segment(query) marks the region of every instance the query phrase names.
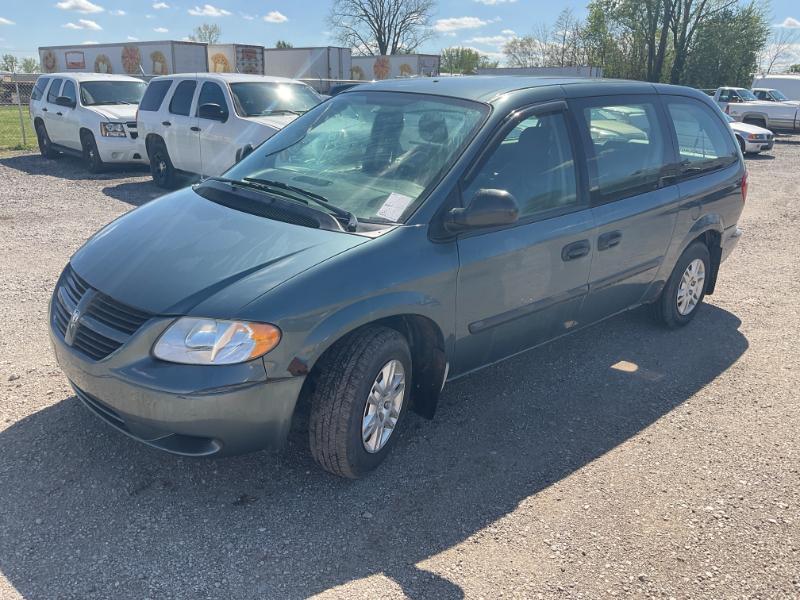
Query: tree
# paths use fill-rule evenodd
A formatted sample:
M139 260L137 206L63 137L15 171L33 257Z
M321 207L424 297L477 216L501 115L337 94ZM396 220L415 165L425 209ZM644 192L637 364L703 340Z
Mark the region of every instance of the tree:
M760 67L762 72L769 74L782 59L792 50L795 45L800 44L800 30L781 27L775 27L770 34L768 42L764 50Z
M0 60L0 70L7 71L13 73L17 72L19 65L19 59L15 56L11 54L4 54Z
M293 44L287 41L282 40L278 40L276 43L275 48L282 49L284 49L293 48Z
M29 57L23 59L21 63L21 71L24 73L40 73L40 66L38 61L34 58Z
M201 42L209 44L215 44L219 41L221 34L221 28L216 24L204 23L195 28L189 38L192 41Z
M435 0L334 0L328 19L329 25L334 32L336 37L342 44L354 48L359 54L374 55L382 55L414 52L420 45L432 37L433 32L430 26L431 17L435 7Z
M540 24L535 29L535 33L526 36L516 37L510 40L504 45L503 50L508 66L513 67L526 68L547 66L548 58L548 40L550 36L550 30L548 26L544 24Z
M486 56L471 48L457 47L450 47L442 50L440 68L442 72L454 74L475 74L479 68L492 68L497 66L497 61L493 61Z
M676 5L672 21L673 62L670 74L670 83L677 84L681 83L684 69L696 34L703 21L736 5L738 0L675 0Z
M788 70L789 73L800 73L800 63L798 64L794 64L789 67Z

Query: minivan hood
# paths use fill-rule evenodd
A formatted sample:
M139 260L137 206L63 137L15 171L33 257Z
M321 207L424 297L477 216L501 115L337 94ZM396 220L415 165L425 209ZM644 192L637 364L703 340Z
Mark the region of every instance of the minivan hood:
M128 104L130 105L103 105L86 107L103 117L111 121L131 121L135 119L138 105Z
M208 308L204 316L221 318L235 316L236 311L256 298L298 274L329 258L365 242L366 238L345 233L310 228L272 220L242 212L217 204L198 195L189 187L155 200L119 218L94 235L71 259L71 264L77 273L93 287L118 301L148 312L161 315L196 314Z

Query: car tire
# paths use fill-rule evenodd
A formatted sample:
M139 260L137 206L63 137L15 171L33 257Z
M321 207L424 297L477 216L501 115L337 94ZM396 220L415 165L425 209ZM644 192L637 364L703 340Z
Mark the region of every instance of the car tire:
M81 137L81 143L84 163L87 170L91 173L95 174L100 173L104 170L105 166L99 154L95 138L93 134L88 132L84 132Z
M45 126L43 123L36 123L35 130L37 136L37 140L41 156L44 158L51 159L57 158L60 154L53 147Z
M158 140L151 143L148 152L150 163L151 176L156 185L162 188L171 189L176 186L177 175L168 153L166 146L163 141Z
M687 325L696 315L703 301L710 277L710 255L707 246L699 241L695 241L685 250L679 259L659 298L652 306L654 315L658 321L667 327L673 329Z
M335 475L355 479L375 469L387 456L398 437L397 431L405 415L411 388L412 365L409 347L405 338L395 330L381 326L370 326L350 334L328 351L312 374L311 390L311 412L309 422L309 437L312 456L321 467Z

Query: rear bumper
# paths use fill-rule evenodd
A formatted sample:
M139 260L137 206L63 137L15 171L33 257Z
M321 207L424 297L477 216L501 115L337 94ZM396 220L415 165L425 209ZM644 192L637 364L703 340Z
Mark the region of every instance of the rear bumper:
M722 242L722 248L721 261L723 262L727 259L738 244L740 239L743 234L742 230L737 226L733 226L723 231Z
M83 404L94 414L119 431L154 448L184 456L217 456L238 454L282 445L285 440L304 377L276 380L268 380L262 360L237 365L215 366L179 365L156 360L148 353L152 343L171 321L153 319L125 345L104 359L93 361L66 344L58 331L50 327L50 335L57 360Z

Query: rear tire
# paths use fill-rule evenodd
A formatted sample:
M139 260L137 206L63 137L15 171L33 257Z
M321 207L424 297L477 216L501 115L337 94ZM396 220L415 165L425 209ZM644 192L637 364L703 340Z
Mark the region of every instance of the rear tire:
M52 147L52 143L47 132L44 123L38 122L35 127L35 129L37 136L37 140L41 156L48 159L53 159L58 157L59 153Z
M168 150L162 140L158 140L151 143L148 153L150 161L151 176L156 185L162 188L171 189L175 187L177 182L177 174L169 156Z
M320 466L333 474L349 478L357 478L375 469L387 456L398 437L397 430L403 421L411 388L412 365L409 347L404 337L395 330L379 325L357 331L340 341L322 358L313 375L309 432L311 453Z
M105 166L99 154L95 138L92 133L84 132L81 136L81 143L82 147L84 164L89 172L95 174L100 173L104 170Z
M659 298L652 306L654 316L661 323L670 329L674 329L687 325L696 315L703 301L710 277L710 255L707 246L699 241L694 241L684 252L679 259Z

